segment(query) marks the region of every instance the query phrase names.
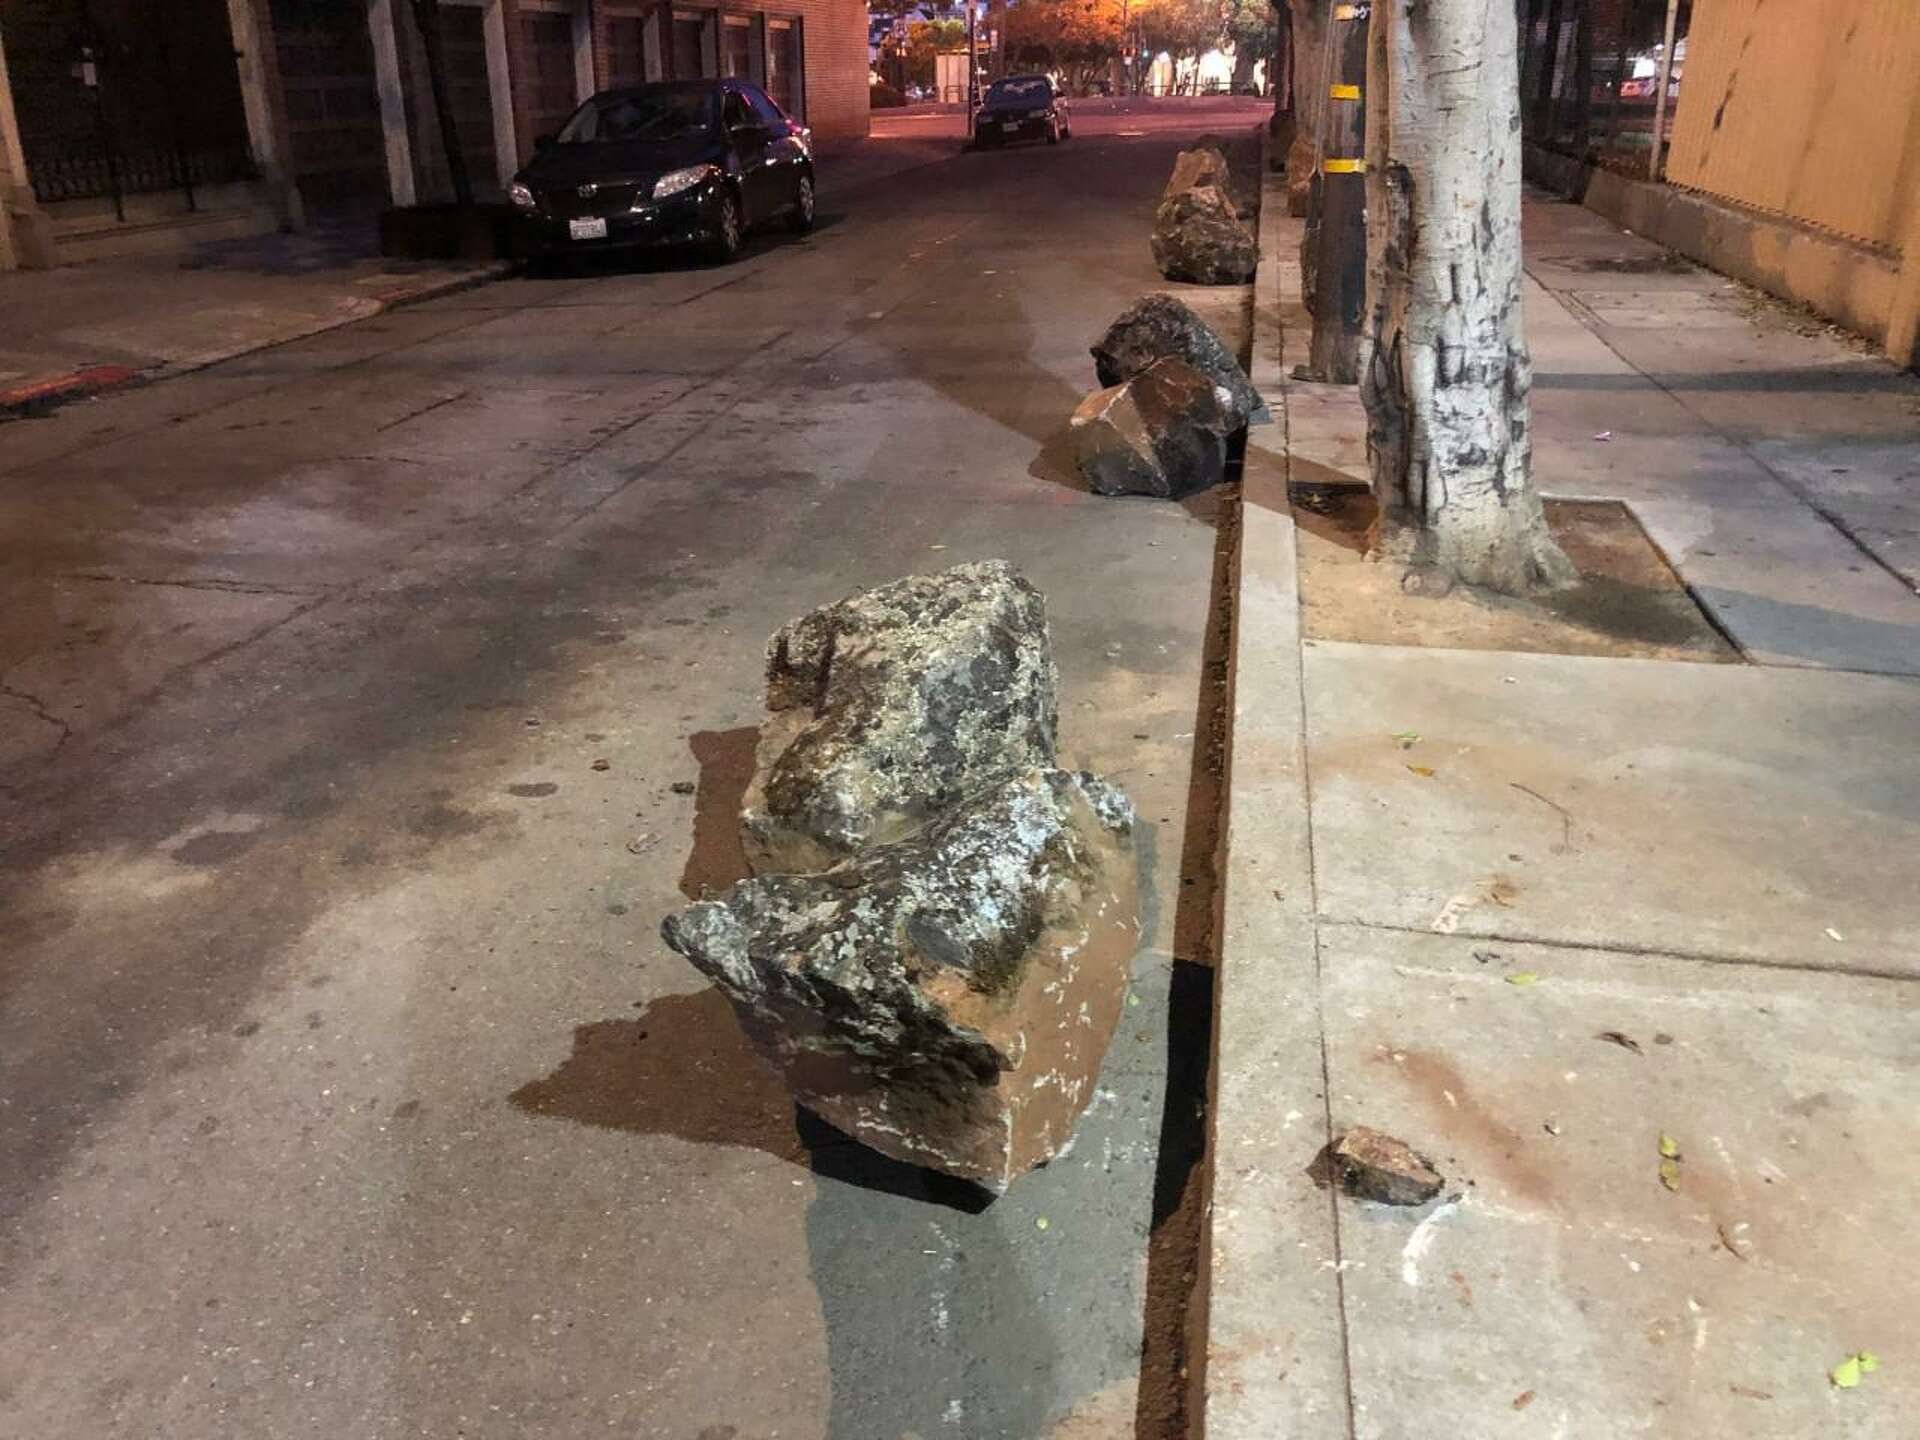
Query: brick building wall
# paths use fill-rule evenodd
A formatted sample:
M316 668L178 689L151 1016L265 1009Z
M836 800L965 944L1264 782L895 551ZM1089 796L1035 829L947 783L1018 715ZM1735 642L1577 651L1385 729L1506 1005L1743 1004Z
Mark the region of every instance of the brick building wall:
M866 0L454 0L441 0L451 102L467 167L480 199L499 199L504 180L533 155L536 138L557 128L584 95L616 83L675 77L674 17L704 26L698 46L681 45L683 79L732 69L765 86L828 144L864 137L869 131ZM367 167L375 177L385 170L396 203L441 202L452 194L417 28L407 0L355 0L366 5L370 44L361 48L372 73L328 76L331 87L359 83L380 110L385 156L374 157L369 137ZM274 37L284 52L306 47L307 31L290 23ZM304 6L330 6L339 0L271 0L280 20ZM782 71L780 55L798 58ZM315 147L291 146L296 157ZM346 50L336 46L335 67Z
M727 0L719 4L656 5L646 0L593 0L591 21L594 77L597 88L632 79L616 71L616 62L630 70L636 61L637 32L644 32L645 66L649 78L664 78L671 72L671 15L710 14L715 25L724 25L727 15L750 19L754 50L749 77L763 84L768 22L797 21L803 71L800 108L818 140L833 142L865 137L869 133L868 12L865 0L771 0L766 5Z

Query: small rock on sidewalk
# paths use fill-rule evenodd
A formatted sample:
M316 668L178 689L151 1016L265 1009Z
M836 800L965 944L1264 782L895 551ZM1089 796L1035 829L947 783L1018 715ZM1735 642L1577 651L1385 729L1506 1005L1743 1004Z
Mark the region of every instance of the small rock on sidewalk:
M1398 1138L1358 1125L1337 1140L1332 1148L1333 1171L1349 1194L1388 1205L1413 1206L1424 1204L1438 1194L1445 1181L1433 1164Z

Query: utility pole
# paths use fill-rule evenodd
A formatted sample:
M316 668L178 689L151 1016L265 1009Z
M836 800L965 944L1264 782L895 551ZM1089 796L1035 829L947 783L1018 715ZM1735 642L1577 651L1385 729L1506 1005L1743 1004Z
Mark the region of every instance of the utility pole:
M974 135L975 113L978 102L978 60L976 34L976 0L967 0L967 53L968 65L967 88L967 132L970 138Z
M1666 104L1673 57L1679 0L1668 0L1663 48L1658 69L1655 109L1649 164L1649 178L1658 182L1661 173Z
M1322 69L1324 91L1320 152L1309 203L1309 225L1302 245L1303 291L1313 320L1308 364L1296 372L1299 379L1350 386L1359 380L1358 359L1366 297L1367 240L1365 135L1368 38L1371 2L1334 4L1326 34L1327 60Z

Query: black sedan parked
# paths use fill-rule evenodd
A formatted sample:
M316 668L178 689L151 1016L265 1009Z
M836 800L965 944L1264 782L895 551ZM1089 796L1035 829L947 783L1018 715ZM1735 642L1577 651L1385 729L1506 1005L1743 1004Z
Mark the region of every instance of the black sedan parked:
M792 120L759 88L742 80L729 79L662 83L605 91L584 102L556 136L540 138L533 161L514 179L509 192L526 254L546 256L632 246L699 245L720 261L733 257L749 229L780 218L795 231L813 226L815 181L810 131Z
M1044 140L1052 144L1071 137L1071 119L1067 100L1047 75L1018 75L992 83L975 113L973 144L978 147L995 146L1023 139Z

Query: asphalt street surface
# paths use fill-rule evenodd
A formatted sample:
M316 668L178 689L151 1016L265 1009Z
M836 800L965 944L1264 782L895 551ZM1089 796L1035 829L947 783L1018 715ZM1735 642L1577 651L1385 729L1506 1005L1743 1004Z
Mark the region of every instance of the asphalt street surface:
M822 224L811 238L763 237L735 265L621 264L497 283L0 431L0 1334L0 1434L81 1437L657 1436L685 1440L1103 1437L1131 1433L1179 926L1188 813L1215 547L1216 502L1113 502L1083 492L1062 446L1068 412L1094 381L1085 346L1124 304L1157 285L1145 237L1180 135L1255 125L1262 106L1226 100L1137 114L1086 107L1073 142L934 162L854 187L823 177ZM1149 858L1149 923L1119 1035L1071 1154L984 1209L809 1122L750 1058L724 1002L656 936L661 914L741 872L731 821L749 758L766 636L795 613L903 574L1000 555L1047 593L1063 683L1063 760L1116 778L1137 802Z

